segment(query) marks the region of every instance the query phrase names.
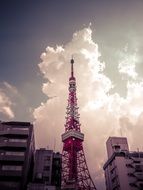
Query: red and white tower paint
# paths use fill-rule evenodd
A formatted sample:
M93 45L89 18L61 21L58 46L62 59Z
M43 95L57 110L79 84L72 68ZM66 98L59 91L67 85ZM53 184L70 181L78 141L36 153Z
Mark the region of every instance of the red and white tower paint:
M76 80L74 76L74 71L73 67L74 61L75 60L71 59L71 75L69 79L69 93L67 110L66 115L65 133L63 134L62 135L63 146L62 163L62 189L77 190L96 190L96 188L93 182L88 169L85 157L83 147L84 135L85 134L81 133L80 126L78 108L77 104L76 89Z

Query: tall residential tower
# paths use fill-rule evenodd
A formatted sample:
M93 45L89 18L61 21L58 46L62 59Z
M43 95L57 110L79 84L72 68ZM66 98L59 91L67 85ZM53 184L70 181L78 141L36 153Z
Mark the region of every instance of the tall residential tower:
M35 144L33 130L33 126L31 123L27 122L0 122L0 189L3 190L26 190L27 188L27 184L32 178L33 159L35 148Z

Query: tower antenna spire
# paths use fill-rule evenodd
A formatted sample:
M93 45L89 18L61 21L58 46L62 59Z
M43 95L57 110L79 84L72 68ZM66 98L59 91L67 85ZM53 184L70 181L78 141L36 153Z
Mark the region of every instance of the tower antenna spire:
M74 75L74 70L73 66L74 62L73 56L72 54L71 63L71 76L73 79Z

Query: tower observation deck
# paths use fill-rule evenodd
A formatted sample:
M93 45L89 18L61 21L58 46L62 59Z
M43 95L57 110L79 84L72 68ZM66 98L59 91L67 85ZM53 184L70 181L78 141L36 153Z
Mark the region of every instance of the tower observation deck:
M65 190L97 190L90 175L87 165L86 161L83 147L84 135L81 131L80 128L79 116L77 103L76 90L76 79L74 76L74 66L73 68L74 61L75 60L71 59L71 75L69 79L69 93L67 109L66 114L66 118L65 131L62 135L63 148L62 159L62 189Z

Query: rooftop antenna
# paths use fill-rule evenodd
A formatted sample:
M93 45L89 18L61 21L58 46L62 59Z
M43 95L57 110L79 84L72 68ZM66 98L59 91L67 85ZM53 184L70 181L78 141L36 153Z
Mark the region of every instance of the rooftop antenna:
M122 128L120 126L120 133L121 137L123 137Z
M137 148L138 156L140 159L140 155L139 148Z
M55 153L56 143L56 139L54 137L54 145L53 150Z

